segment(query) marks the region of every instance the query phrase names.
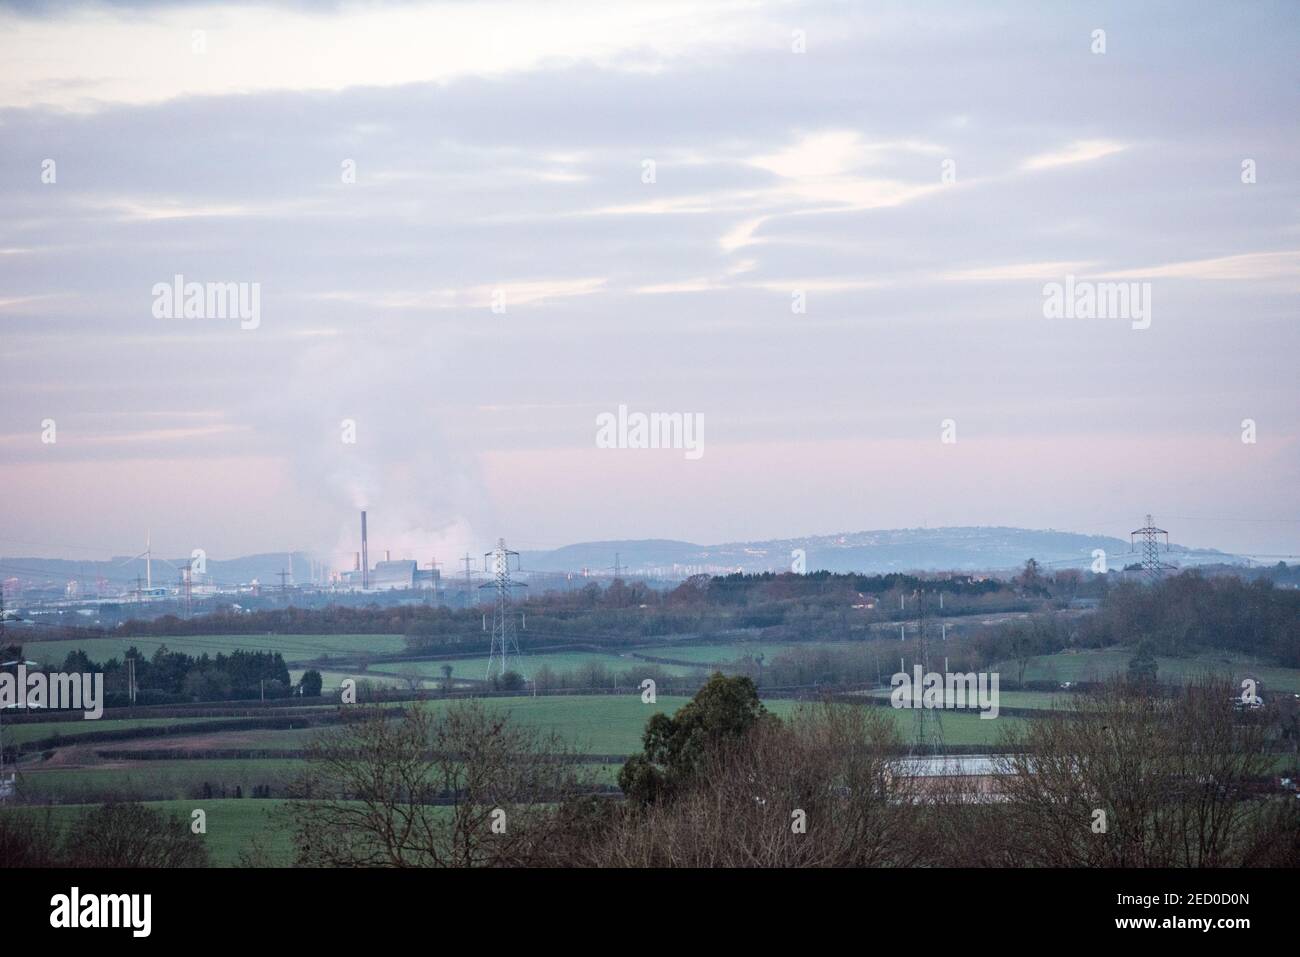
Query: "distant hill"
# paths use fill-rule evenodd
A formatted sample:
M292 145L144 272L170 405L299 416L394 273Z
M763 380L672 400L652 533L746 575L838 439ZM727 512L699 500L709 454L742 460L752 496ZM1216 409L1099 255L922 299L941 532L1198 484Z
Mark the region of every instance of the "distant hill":
M18 558L0 558L0 577L17 577L27 582L45 581L61 584L75 580L82 584L84 590L93 591L97 579L103 578L110 590L126 587L134 588L138 578L143 582L146 577L146 561L142 558L117 557L104 561L93 561L22 557ZM301 552L290 554L281 552L246 556L225 560L207 559L207 576L195 576L195 581L209 581L223 585L247 584L255 580L268 587L278 587L280 583L279 571L293 569L289 582L307 582L311 566L310 556ZM152 579L155 586L175 586L188 557L154 555L152 562Z
M585 568L598 575L611 575L616 559L626 573L675 579L698 573L716 574L790 570L793 550L805 551L807 571L882 573L913 571L997 571L1018 568L1031 556L1048 569L1090 567L1095 549L1106 550L1108 565L1115 570L1139 559L1124 539L1050 530L974 526L864 531L799 538L703 545L670 539L617 540L579 543L548 551L522 552L521 561L523 572L578 572ZM133 586L146 575L144 559L115 558L104 562L33 558L1 558L0 575L59 587L71 580L82 582L83 592L93 590L95 580L101 576L112 590ZM267 588L279 587L279 571L293 569L289 582L308 582L312 559L305 552L250 555L226 560L208 559L206 580L228 586L258 581ZM1211 549L1190 550L1176 545L1163 558L1178 566L1243 563L1236 556ZM185 558L153 558L154 585L175 585Z
M865 531L799 538L703 545L673 540L624 540L580 543L553 550L523 553L520 560L525 571L559 571L585 569L607 574L616 561L631 573L671 576L695 573L753 572L790 570L793 550L803 549L808 571L884 573L920 570L997 570L1017 568L1031 557L1050 568L1090 568L1096 548L1106 551L1108 566L1117 569L1140 558L1125 540L1107 536L1019 528L972 526ZM1217 550L1173 546L1164 560L1181 566L1236 562L1235 557Z

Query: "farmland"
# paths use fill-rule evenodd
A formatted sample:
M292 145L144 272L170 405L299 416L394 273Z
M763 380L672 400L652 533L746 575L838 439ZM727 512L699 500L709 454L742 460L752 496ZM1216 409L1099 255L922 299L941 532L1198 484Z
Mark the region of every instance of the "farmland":
M191 655L228 655L237 650L280 653L295 684L309 667L320 671L327 696L347 677L398 692L440 689L449 666L457 695L483 693L484 707L510 714L514 723L559 738L558 749L572 749L595 785L613 789L623 758L640 750L646 721L656 712L673 713L689 700L685 695L661 693L653 704L644 704L633 676L642 671L701 680L713 669L732 672L761 657L768 686L765 708L784 719L800 708L796 690L769 687L780 669L804 690L836 686L836 661L855 669L858 703L895 722L901 741L911 741L917 730L916 712L882 707L890 691L874 686L880 644L855 641L761 641L749 631L736 631L737 640L694 643L684 636L619 646L618 652L573 646L523 655L515 667L532 678L542 669L599 686L583 693L537 694L530 685L514 697L485 693L485 655L412 655L400 634L273 634L34 641L24 646L24 655L56 666L78 647L96 661L118 658L133 645L147 656L161 647ZM102 720L61 719L6 723L3 730L10 757L20 751L18 798L28 805L52 804L56 822L66 821L83 806L109 800L142 800L186 815L199 805L209 812L207 841L214 865L231 866L260 846L262 862L287 862L292 854L288 835L272 826L278 810L307 766L303 756L318 735L340 724L340 705L336 696L312 699L160 705L125 711L110 709ZM1025 727L1035 711L1067 707L1075 692L1055 687L1066 682L1090 682L1126 672L1134 650L1115 646L1102 650L1069 650L1027 659L1025 681L1051 684L1031 691L1014 687L1021 663L1007 659L991 667L1001 674L999 707L1017 711L989 721L972 712L948 712L926 730L931 744L938 729L945 747L968 751L998 748L1003 732ZM1275 691L1300 690L1300 670L1267 665L1243 654L1224 651L1183 658L1157 656L1158 678L1168 684L1212 670L1238 679L1249 672ZM450 707L451 699L435 697L422 705L436 712ZM413 706L401 697L384 705L395 710ZM791 653L796 667L772 664ZM897 660L884 664L882 677L887 678Z
M1225 653L1212 653L1185 658L1157 656L1158 675L1161 681L1179 682L1208 673L1223 675L1237 681L1248 674L1262 680L1266 686L1279 691L1300 692L1300 669L1286 668L1258 664L1258 659L1247 656ZM1025 681L1097 681L1125 672L1134 653L1131 649L1112 649L1060 653L1030 658L1025 673ZM1005 683L1018 674L1017 662L1003 662L993 668L1000 671Z
M191 655L229 654L236 650L280 652L287 662L307 662L323 658L365 655L398 654L406 648L401 635L298 635L258 634L252 635L173 636L166 637L94 638L51 641L32 641L24 643L24 655L43 664L60 665L70 651L83 650L92 661L103 662L114 657L120 659L132 646L148 657L162 646Z
M258 847L265 853L260 863L272 866L286 866L292 862L293 852L291 834L276 826L273 817L284 802L271 800L257 801L229 799L207 799L198 804L194 801L170 800L146 802L149 807L189 821L193 811L200 808L205 812L207 830L203 837L214 867L235 867L240 865L244 855L249 855ZM79 815L95 805L64 804L47 809L26 807L7 809L4 813L37 818L48 813L52 824L60 828L66 827Z

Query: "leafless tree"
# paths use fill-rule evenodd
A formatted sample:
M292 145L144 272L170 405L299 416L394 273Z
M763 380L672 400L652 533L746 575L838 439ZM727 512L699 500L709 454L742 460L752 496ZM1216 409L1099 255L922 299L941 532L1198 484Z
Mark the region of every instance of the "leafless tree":
M307 774L296 785L297 797L285 810L296 841L298 864L314 866L456 867L547 864L563 847L564 820L553 808L592 788L573 752L559 737L514 723L507 714L470 700L439 709L416 705L394 718L391 709L370 708L352 720L319 736L309 749Z
M100 868L158 868L203 867L209 863L209 855L202 838L192 832L188 818L162 812L137 803L109 804L84 812L69 827L65 835L60 863L64 866Z
M1207 676L1168 696L1153 694L1122 680L1111 681L1093 694L1075 697L1069 709L1034 720L1009 733L1003 742L1013 751L1000 761L1005 844L1019 863L1031 865L1105 867L1205 867L1250 865L1255 855L1287 826L1289 806L1264 792L1273 760L1265 721L1234 709L1234 687L1221 679Z
M918 849L908 837L909 819L916 815L914 779L898 773L898 734L891 718L879 709L826 703L802 707L786 722L760 722L744 737L708 751L693 786L669 802L627 811L592 852L591 863L619 866L770 867L833 866L869 866L913 863Z

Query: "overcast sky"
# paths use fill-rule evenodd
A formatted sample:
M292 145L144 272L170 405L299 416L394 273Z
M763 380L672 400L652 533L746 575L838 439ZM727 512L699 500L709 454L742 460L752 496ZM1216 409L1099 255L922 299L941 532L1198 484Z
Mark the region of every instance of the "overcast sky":
M0 5L0 554L91 558L140 551L149 530L157 553L223 556L292 549L351 554L359 505L371 508L372 548L423 560L482 550L500 536L521 549L616 537L676 537L704 543L877 528L993 523L1127 535L1151 511L1177 542L1267 554L1300 552L1300 329L1299 8L1297 4L520 3ZM702 415L704 452L597 448L596 416L628 409ZM186 281L259 284L260 321L156 317L154 286L180 273ZM1119 318L1044 318L1044 283L1150 282L1150 328ZM356 444L343 442L342 420L356 422Z

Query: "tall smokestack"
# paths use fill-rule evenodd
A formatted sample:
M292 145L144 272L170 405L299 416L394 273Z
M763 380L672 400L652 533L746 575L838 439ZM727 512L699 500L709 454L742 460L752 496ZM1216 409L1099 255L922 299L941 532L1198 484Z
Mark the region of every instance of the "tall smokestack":
M385 553L385 562L391 561L391 551L386 548Z
M360 572L361 568L361 564L360 551L354 553L354 572Z
M361 549L362 577L363 589L368 589L368 572L369 568L368 553L367 520L366 510L361 510Z

